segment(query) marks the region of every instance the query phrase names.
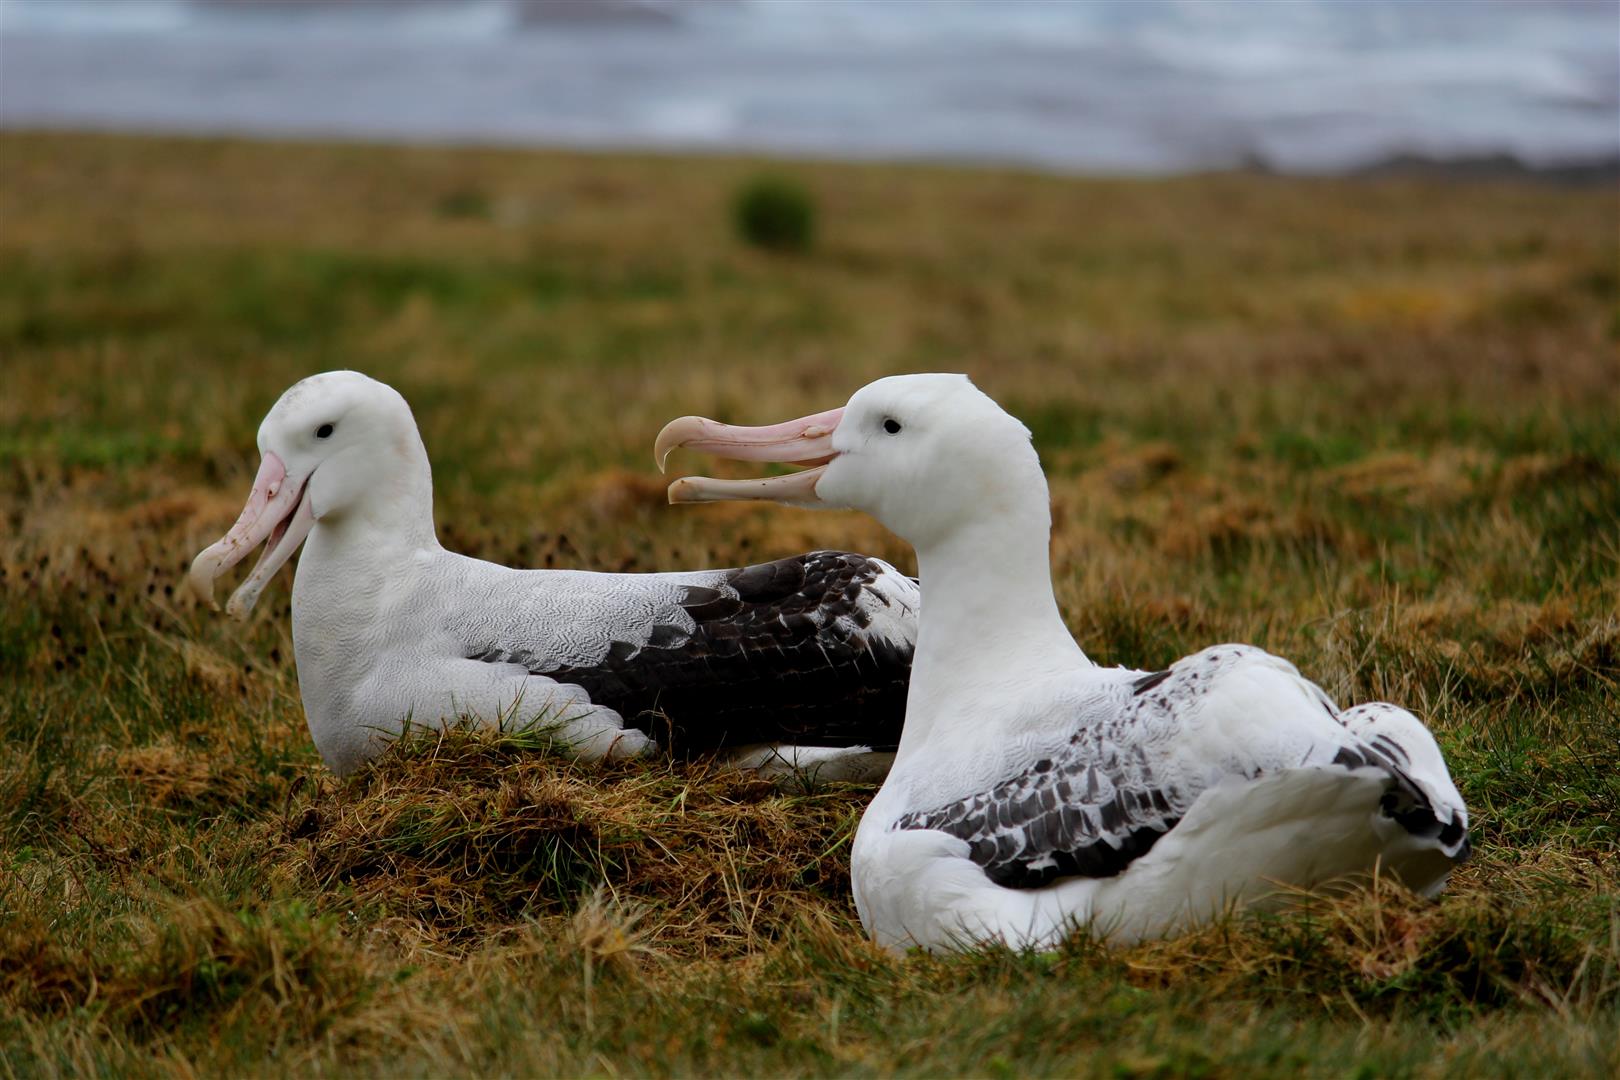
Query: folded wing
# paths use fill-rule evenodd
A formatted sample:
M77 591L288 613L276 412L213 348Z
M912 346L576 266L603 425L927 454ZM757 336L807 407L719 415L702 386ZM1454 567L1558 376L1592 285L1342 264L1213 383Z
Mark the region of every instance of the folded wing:
M534 582L545 593L528 606L534 617L513 625L476 627L467 637L469 658L522 665L531 673L582 687L596 704L606 705L678 755L763 743L785 743L806 746L891 748L898 743L915 634L918 593L916 583L880 560L848 552L820 551L756 566L691 574L554 576Z
M993 883L1011 888L1036 888L1065 877L1103 878L1121 874L1175 828L1202 793L1218 783L1257 779L1264 774L1302 768L1347 771L1376 768L1387 776L1382 812L1415 837L1430 841L1452 861L1466 857L1466 816L1431 738L1416 718L1392 706L1366 706L1341 714L1326 695L1285 662L1257 648L1227 645L1205 650L1163 671L1123 677L1111 698L1087 700L1081 708L1060 696L1053 701L1053 724L1065 723L1074 733L1061 751L1029 762L993 787L948 804L904 815L893 828L940 830L968 842L970 857Z

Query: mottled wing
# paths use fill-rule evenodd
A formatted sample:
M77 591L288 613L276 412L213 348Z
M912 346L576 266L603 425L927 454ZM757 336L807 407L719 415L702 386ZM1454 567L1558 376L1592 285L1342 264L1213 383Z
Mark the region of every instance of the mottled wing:
M1177 823L1197 794L1157 774L1142 740L1120 737L1135 727L1127 716L1120 725L1087 725L1077 732L1061 754L1037 760L1025 771L967 799L932 810L907 814L894 828L940 830L969 842L970 856L993 882L1010 888L1034 888L1064 876L1111 877L1145 854ZM1132 687L1133 704L1162 682L1168 672L1143 675Z
M765 564L705 575L703 584L681 584L666 609L636 620L582 663L507 642L493 642L473 654L479 659L523 664L533 673L583 687L595 702L616 709L630 725L643 729L669 749L681 755L764 742L812 746L893 748L899 740L916 625L917 586L884 562L851 552L821 551Z
M1460 862L1469 855L1468 818L1466 807L1446 768L1440 748L1427 728L1407 710L1385 702L1371 702L1348 709L1336 716L1341 724L1362 743L1357 758L1381 765L1396 775L1399 782L1385 797L1383 810L1414 835L1433 837L1445 853Z
M1120 873L1173 829L1206 789L1225 778L1251 779L1274 771L1305 768L1383 771L1389 779L1382 812L1416 836L1435 839L1454 859L1466 854L1466 817L1431 737L1411 715L1389 706L1363 716L1356 709L1342 715L1328 696L1285 661L1250 646L1222 645L1191 655L1165 671L1127 676L1102 710L1069 717L1075 732L1062 750L969 799L903 817L895 827L937 829L967 841L971 856L993 882L1010 887L1036 887L1065 876L1106 877ZM1414 747L1433 757L1414 769ZM1404 735L1404 746L1381 737Z

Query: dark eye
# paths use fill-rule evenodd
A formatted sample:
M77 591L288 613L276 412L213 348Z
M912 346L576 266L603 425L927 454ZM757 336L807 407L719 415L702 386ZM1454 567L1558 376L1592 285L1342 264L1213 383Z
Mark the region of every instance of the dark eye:
M333 433L334 429L334 425L330 423L324 423L315 432L316 437L320 439L325 439L330 437Z
M884 420L883 427L887 433L892 435L900 433L902 429L902 425L896 420L891 417Z

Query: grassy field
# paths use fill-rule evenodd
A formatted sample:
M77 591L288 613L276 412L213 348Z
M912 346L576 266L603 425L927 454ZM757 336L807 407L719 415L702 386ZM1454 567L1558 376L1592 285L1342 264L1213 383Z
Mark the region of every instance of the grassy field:
M0 149L0 1074L1057 1074L1108 1077L1613 1075L1620 1070L1620 240L1613 192L1226 175L1147 183L880 166L784 165L820 203L820 243L801 257L751 252L729 230L728 200L759 162L7 134ZM824 544L912 562L904 547L865 518L754 506L666 508L649 444L665 419L689 412L762 423L833 406L880 373L961 369L1030 424L1053 484L1058 594L1080 643L1099 661L1152 668L1212 642L1246 640L1289 656L1344 703L1389 697L1429 719L1475 816L1475 857L1433 905L1381 888L1287 917L1245 918L1181 939L1111 953L1078 939L1057 956L886 957L865 943L848 896L847 847L868 789L792 793L700 766L573 767L512 736L419 736L348 780L324 770L303 728L282 574L245 626L198 608L179 588L182 568L235 517L256 467L255 426L282 389L306 373L351 366L395 384L413 402L436 472L440 536L455 549L514 564L638 570L737 565Z

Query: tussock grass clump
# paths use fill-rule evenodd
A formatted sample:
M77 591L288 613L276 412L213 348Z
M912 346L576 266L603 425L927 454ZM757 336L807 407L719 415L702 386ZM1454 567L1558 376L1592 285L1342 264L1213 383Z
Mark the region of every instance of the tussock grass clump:
M809 250L814 240L816 221L816 205L808 190L800 182L780 176L760 176L747 181L734 195L732 210L733 222L739 236L751 246L778 253L802 253Z
M812 902L847 904L847 866L842 857L868 790L835 785L813 793L789 794L772 784L716 765L579 765L545 752L534 735L455 729L410 732L381 758L346 781L325 783L291 801L271 855L300 890L374 918L401 917L427 928L445 947L466 946L524 919L567 914L598 887L644 906L655 945L689 955L734 954L770 939Z

